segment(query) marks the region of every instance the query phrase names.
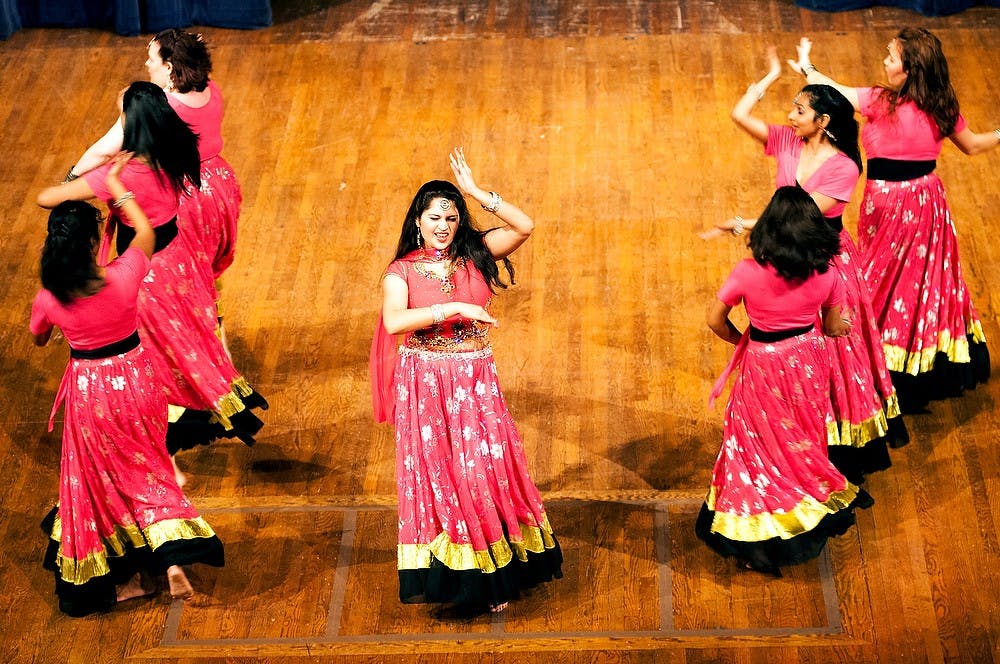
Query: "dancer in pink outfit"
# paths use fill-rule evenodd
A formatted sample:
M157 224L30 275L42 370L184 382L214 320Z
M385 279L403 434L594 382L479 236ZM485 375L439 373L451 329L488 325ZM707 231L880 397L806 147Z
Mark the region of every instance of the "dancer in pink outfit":
M846 479L830 461L827 452L827 428L832 419L830 396L830 363L824 336L815 326L820 308L825 334L842 338L850 333L850 326L841 319L844 285L829 261L839 252L838 232L824 222L821 213L807 193L798 187L779 187L749 235L753 258L738 263L709 309L708 325L720 338L737 346L731 363L714 388L712 398L719 395L730 372L737 374L726 409L722 447L716 460L709 492L696 523L696 534L721 555L733 556L746 568L780 575L780 567L817 557L829 537L841 534L854 522L853 508L872 505L871 497ZM729 320L730 310L742 301L751 325L742 335Z
M533 221L517 207L478 187L460 149L451 154L451 165L459 188L447 181L429 181L418 190L405 217L396 255L383 277L383 307L372 348L373 395L377 421L392 419L395 425L399 514L398 570L402 602L439 602L500 611L524 589L561 576L562 556L538 492L529 475L523 443L502 395L487 334L496 321L487 310L495 287L505 288L496 263L502 259L513 277L507 257L532 233ZM469 196L504 223L483 233L475 229L464 198ZM398 353L392 336L405 335Z
M908 433L902 419L897 396L887 369L880 331L877 327L869 290L861 274L858 250L842 222L842 214L860 178L861 159L858 141L858 127L851 104L833 87L822 85L806 85L794 98L787 125L770 125L752 114L753 107L780 74L781 65L772 47L768 55L770 70L762 80L750 86L733 109L732 118L741 129L764 146L766 154L774 157L777 165L776 186L800 186L809 193L823 213L824 221L839 231L841 250L832 263L845 286L845 306L853 325L849 336L830 340L826 345L830 355L834 425L830 428L829 445L831 460L852 482L860 483L868 473L888 468L891 464L887 446L898 447L908 442ZM717 227L722 230L753 228L753 220L730 219Z
M805 74L808 82L834 85L866 119L861 139L868 159L867 179L858 221L861 268L872 293L877 322L881 330L887 363L904 410L920 412L930 400L954 396L988 379L991 365L980 318L974 307L962 271L955 227L941 182L934 170L945 137L967 154L979 154L1000 145L1000 129L984 133L972 132L961 114L940 41L928 30L904 28L888 45L884 63L887 85L854 89L839 84L819 72L810 60L811 41L802 39L793 68Z
M214 294L198 275L203 274L188 234L177 233L178 200L186 182L199 183L199 161L196 137L168 105L163 90L149 82L135 82L123 94L122 123L125 147L137 154L120 175L157 228L157 249L139 295L140 335L171 405L188 409L181 420L170 425L167 442L171 452L222 437L237 437L251 445L262 423L251 410L268 406L234 367L216 333ZM50 208L66 200L84 200L97 197L109 202L113 198L102 182L109 163L74 180L42 191L37 198L40 205ZM109 220L99 261L105 261L114 234L118 251L122 254L133 231L126 220L112 214Z
M142 281L148 271L156 237L150 221L118 178L128 156L123 156L108 169L105 183L117 209L135 227L134 237L120 256L105 267L98 266L94 256L100 235L101 214L87 203L72 201L60 203L49 216L48 235L42 254L41 278L44 286L33 302L30 328L38 346L47 344L54 326L58 326L71 347L71 356L54 406L52 418L61 403L65 405L58 508L54 508L42 525L50 538L44 565L55 573L60 610L75 617L110 608L117 602L153 593L145 575L166 573L173 597L188 598L194 593L181 565L200 562L218 566L223 564L223 546L210 527L198 514L177 485L166 449L167 404L137 330L137 299Z

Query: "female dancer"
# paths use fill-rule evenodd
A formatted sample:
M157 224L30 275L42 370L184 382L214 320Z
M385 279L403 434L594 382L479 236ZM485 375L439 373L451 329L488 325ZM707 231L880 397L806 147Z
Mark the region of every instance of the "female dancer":
M150 81L162 88L170 105L180 117L199 136L198 147L201 163L201 187L188 186L180 199L178 219L179 233L190 235L190 243L208 270L206 277L211 288L215 289L215 281L233 262L238 221L242 196L238 181L228 162L220 156L223 144L221 133L224 108L221 91L209 77L212 68L211 57L202 36L171 28L156 35L148 44L146 66ZM88 149L67 175L70 180L102 165L122 148L123 130L120 122L116 122L105 135Z
M149 220L118 178L129 155L123 155L107 169L106 185L116 207L131 223L136 233L121 255L105 267L98 266L94 255L100 236L101 214L89 204L73 201L61 202L49 216L48 233L42 253L41 276L43 287L33 302L30 329L38 346L45 346L55 325L61 329L71 348L71 356L50 417L49 431L58 405L65 403L58 506L46 517L43 527L50 538L44 565L55 573L60 610L75 617L110 608L117 602L153 593L143 583L145 573L166 574L172 597L186 599L194 593L181 565L199 562L221 567L224 557L222 544L209 525L200 517L177 485L165 447L167 404L137 330L137 297L141 282L149 270L156 237Z
M980 319L973 305L962 272L954 225L941 182L934 171L943 140L947 137L966 154L979 154L1000 144L1000 129L985 133L973 133L961 116L940 41L927 30L905 28L889 44L884 64L888 86L848 88L819 73L810 61L811 41L802 38L798 48L798 61L788 63L811 83L824 83L836 87L867 120L861 136L868 159L868 176L858 222L862 272L870 287L888 365L904 411L921 411L929 400L954 396L988 379L990 362Z
M851 331L841 315L844 288L841 279L828 265L839 250L838 232L826 223L812 198L799 187L779 187L751 232L749 243L754 256L737 264L708 311L708 325L717 336L737 346L731 363L714 388L712 399L719 394L730 371L739 371L725 412L723 444L715 464L711 486L696 523L696 534L721 555L737 557L743 567L780 575L779 567L817 557L829 537L843 533L854 521L853 508L870 506L872 499L835 469L827 455L827 426L830 420L830 364L823 335L815 328L816 312L822 308L823 329L829 336L845 336ZM751 325L742 335L729 319L730 310L742 300Z
M237 372L217 336L213 294L191 275L199 274L198 262L186 235L177 233L178 198L186 180L199 184L199 162L195 136L168 105L163 91L153 83L135 82L123 93L124 146L137 156L124 167L121 176L157 228L157 245L151 268L139 294L139 324L144 343L171 405L187 409L180 421L171 423L167 441L171 453L223 436L236 437L251 445L262 423L250 409L268 405ZM102 182L109 165L90 171L79 179L43 190L38 197L39 205L51 208L66 200L86 200L95 196L109 202L114 199ZM127 220L111 215L98 261L105 261L111 237L117 227L117 252L123 252L133 232Z
M460 148L449 156L458 187L446 181L431 181L421 186L407 211L395 258L383 277L383 307L372 348L373 396L377 421L395 420L399 519L398 566L401 602L441 602L500 611L523 589L561 576L562 556L535 485L529 476L522 441L502 395L487 335L489 326L498 323L487 311L495 285L505 289L496 262L503 259L513 282L513 272L507 258L533 231L533 221L518 208L477 186ZM482 233L475 229L463 195L471 197L505 224ZM391 335L405 334L391 375L396 348Z
M896 394L887 370L880 332L876 325L869 290L859 270L858 252L841 216L860 176L861 159L858 143L858 127L851 104L831 86L807 84L794 99L787 126L770 125L752 114L753 107L780 73L782 67L772 47L767 54L771 69L763 79L749 88L733 109L732 118L741 129L765 146L765 153L775 157L777 164L776 186L801 186L809 193L823 213L825 221L839 232L841 251L832 264L845 286L845 306L853 323L851 335L833 340L826 345L831 357L832 400L835 424L830 433L829 448L832 462L853 482L862 483L865 474L888 468L891 464L886 444L898 447L908 442L908 434L902 419ZM729 220L718 227L734 231L753 226L753 220Z

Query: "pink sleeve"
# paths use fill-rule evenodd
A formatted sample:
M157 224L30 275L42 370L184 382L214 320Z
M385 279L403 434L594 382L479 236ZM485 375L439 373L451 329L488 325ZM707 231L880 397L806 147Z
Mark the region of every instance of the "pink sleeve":
M32 304L31 314L29 328L30 332L35 335L44 333L52 329L53 324L48 317L46 307L46 303L54 297L47 291L43 290L38 292Z
M717 298L728 306L733 307L737 305L743 300L744 286L742 276L745 271L744 267L747 261L742 261L735 266L727 279L717 293Z
M790 140L794 138L794 130L787 126L769 124L767 142L765 143L764 150L765 155L774 156L787 150Z
M817 182L814 191L839 201L845 202L849 201L860 176L859 167L848 157L841 153L833 157L834 161L824 171L822 180Z
M405 281L406 279L406 268L405 264L401 261L393 261L386 270L385 274L393 274L400 277Z
M867 118L873 117L873 105L878 96L881 88L866 87L868 88L856 88L859 102L858 109L861 115Z
M959 113L953 133L953 135L967 128L967 122L963 115Z
M830 282L830 290L823 304L823 308L830 308L844 304L845 296L845 287L843 282L839 277L835 270L831 268L823 275Z
M89 171L82 176L86 181L97 198L104 201L109 201L112 197L105 183L105 178L112 165L109 163Z
M142 280L149 271L150 264L150 260L141 249L134 247L129 247L124 253L113 261L108 267L108 269L114 269L121 277L125 281L131 284L135 284L137 289Z

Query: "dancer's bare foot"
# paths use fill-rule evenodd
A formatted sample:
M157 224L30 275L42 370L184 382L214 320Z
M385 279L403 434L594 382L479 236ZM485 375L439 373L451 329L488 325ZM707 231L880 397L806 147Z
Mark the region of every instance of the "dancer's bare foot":
M194 591L182 567L178 565L173 565L167 569L168 582L171 596L175 599L180 599L187 600L194 596Z
M181 470L177 464L174 456L171 454L170 459L173 467L175 478L177 485L182 488L186 485L187 481L187 477Z
M149 596L155 594L156 590L155 585L149 584L148 586L143 584L144 579L140 573L137 573L126 582L126 583L116 586L116 602L122 602L131 599Z

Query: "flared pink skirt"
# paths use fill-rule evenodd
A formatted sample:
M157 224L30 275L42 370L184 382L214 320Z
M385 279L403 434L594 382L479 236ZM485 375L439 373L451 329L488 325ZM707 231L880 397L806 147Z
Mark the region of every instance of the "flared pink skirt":
M412 593L401 587L403 601L461 601L448 593L426 588L424 572L435 566L458 572L474 572L477 578L520 564L532 567L530 585L560 575L561 556L538 491L529 474L523 443L502 395L491 350L450 353L401 348L394 379L397 489L399 508L398 564L402 587L410 583L404 572L417 572ZM509 595L487 592L484 602L497 603L508 600Z
M866 185L858 222L863 277L870 287L876 322L882 333L888 370L915 376L931 370L939 352L953 363L969 363L969 334L974 343L985 343L980 318L974 307L963 275L954 224L940 179L933 173L907 182L869 180Z
M829 353L822 333L815 331L773 343L750 341L733 386L726 410L722 447L716 461L706 506L713 514L710 531L736 542L759 542L775 538L790 539L815 528L824 517L847 507L858 492L832 464L827 455L828 429L831 425Z
M211 287L215 279L219 278L234 260L238 225L242 199L242 194L239 182L229 163L219 155L201 162L201 189L189 188L185 195L181 196L178 217L179 232L187 237L189 244L195 252L199 265L208 267L207 279Z
M152 551L168 541L215 537L211 528L204 522L177 485L166 449L167 404L146 353L141 346L124 354L96 360L71 359L66 370L58 519L53 538L58 541L57 575L68 584L81 585L108 573L111 559L123 555L126 549L147 547Z

